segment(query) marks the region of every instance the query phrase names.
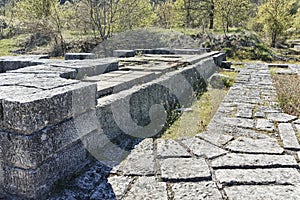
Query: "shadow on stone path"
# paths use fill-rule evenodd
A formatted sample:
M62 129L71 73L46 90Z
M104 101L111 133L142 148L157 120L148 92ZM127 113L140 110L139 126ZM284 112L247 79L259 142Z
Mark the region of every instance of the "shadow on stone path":
M300 146L296 136L300 134L300 121L295 117L282 113L276 102L276 92L272 82L268 66L263 64L248 64L240 72L234 85L226 96L208 127L207 131L192 138L177 141L157 139L146 139L137 145L123 162L113 169L107 168L98 162L83 174L70 183L67 183L68 188L53 196L49 199L90 199L159 200L236 199L279 199L300 199L300 176L299 172Z

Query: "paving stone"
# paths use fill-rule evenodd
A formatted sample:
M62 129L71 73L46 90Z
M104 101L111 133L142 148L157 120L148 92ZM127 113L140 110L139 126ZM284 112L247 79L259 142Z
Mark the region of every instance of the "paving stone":
M224 118L224 122L223 123L227 125L235 127L248 128L254 128L254 120L250 119L238 118Z
M258 130L266 131L270 131L271 132L275 130L275 127L273 122L269 120L265 119L257 119L256 128Z
M215 168L260 168L258 167L264 168L285 167L298 167L297 163L294 157L289 155L279 155L257 154L237 154L234 153L219 157L212 161L212 167Z
M269 138L269 136L265 135L253 130L247 129L237 127L233 127L225 126L223 127L222 128L224 133L237 137L249 137L255 139Z
M205 156L210 159L211 159L218 156L223 155L227 153L228 152L224 150L205 141L195 137L191 138L182 140L181 142L187 146L195 155L200 156Z
M268 114L267 115L267 119L281 123L285 123L290 122L297 119L297 117L283 113L270 113Z
M204 180L211 179L211 174L205 159L201 158L195 159L197 158L169 158L160 161L161 169L161 176L163 180L174 181L191 180L195 181L196 180Z
M296 134L292 126L292 124L288 123L282 123L278 125L278 129L279 129L280 136L282 140L284 148L291 149L300 149L300 145L296 136Z
M277 168L273 169L228 169L216 170L215 174L217 179L221 184L230 186L231 185L246 185L267 184L280 184L284 185L291 184L300 184L300 175L297 170L298 169L290 168Z
M113 176L108 178L108 182L111 186L117 198L117 199L121 199L124 195L128 188L130 184L133 180L134 179L130 177L118 176Z
M174 200L197 200L201 199L208 200L221 200L222 198L220 191L217 188L214 182L198 182L194 183L176 183L172 186L172 190L174 193Z
M155 180L155 177L140 177L137 181L132 187L125 198L122 199L126 200L168 200L166 183Z
M239 106L237 109L236 117L246 118L250 119L252 118L252 114L254 107L255 106L248 107L250 106Z
M227 135L220 133L210 131L209 133L208 131L206 132L201 133L195 136L198 137L211 143L217 146L222 146L226 144L233 139L233 137L229 135Z
M300 194L300 190L299 186L283 185L252 185L248 186L237 186L225 188L225 192L227 195L229 200L261 200L265 199L274 200L284 200L282 199L291 200L295 200L299 199Z
M157 141L156 139L157 145L157 157L159 158L163 158L180 157L188 157L192 156L187 152L187 150L180 145L180 144L175 141L170 139L171 140L158 139Z
M282 154L284 150L285 149L281 148L276 139L269 138L257 139L253 139L244 137L240 137L230 143L227 147L230 150L235 152L250 153L256 153L275 154Z
M155 167L153 147L153 140L151 139L146 139L141 142L141 143L137 145L133 151L132 151L124 162L125 162L124 166L123 171L125 175L142 175L140 176L149 175L154 175L155 171L154 167Z

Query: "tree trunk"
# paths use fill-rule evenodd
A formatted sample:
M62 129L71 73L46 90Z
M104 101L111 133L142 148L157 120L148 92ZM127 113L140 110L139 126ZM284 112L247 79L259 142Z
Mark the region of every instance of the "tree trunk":
M209 29L213 29L214 27L214 6L213 1L210 6L209 19Z

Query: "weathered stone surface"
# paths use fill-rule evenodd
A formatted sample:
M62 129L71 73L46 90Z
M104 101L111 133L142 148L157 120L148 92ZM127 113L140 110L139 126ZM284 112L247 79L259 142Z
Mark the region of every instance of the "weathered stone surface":
M143 176L148 175L154 175L155 171L155 167L153 147L153 140L151 139L146 139L136 146L136 147L129 155L125 161L124 160L125 164L123 170L123 171L125 175L139 175Z
M246 105L248 106L238 106L237 110L236 117L245 118L251 119L252 117L254 106Z
M270 113L268 114L267 115L267 119L281 123L285 123L290 122L297 119L297 117L283 113Z
M297 120L292 123L296 124L300 124L300 119Z
M75 116L95 107L96 101L96 85L88 83L79 83L76 84L44 91L25 96L12 96L3 100L2 103L3 116L0 125L4 130L10 130L20 132L24 134L30 134L35 131L41 130L47 126L56 124L64 120Z
M224 122L223 123L229 126L237 127L246 128L253 128L254 126L254 120L250 119L240 118L224 118Z
M191 157L191 156L184 147L183 147L178 143L176 141L169 139L171 140L158 139L157 141L156 139L157 145L157 157L159 158L163 158L180 157Z
M224 83L226 79L227 80L231 78L230 77L220 74L215 73L215 74L212 75L209 81L210 84L213 88L222 89L226 87Z
M66 53L65 56L65 60L78 60L89 59L93 59L95 56L95 54L91 53Z
M192 180L206 180L211 179L211 174L205 159L201 158L198 159L194 158L169 158L160 161L161 169L161 176L163 180L173 181Z
M4 170L4 180L3 187L5 192L9 194L24 198L41 199L48 192L53 184L60 179L69 175L79 170L88 163L87 153L81 143L77 143L69 147L64 149L59 152L54 156L38 168L29 170L20 168L16 168L8 166L3 166Z
M299 186L281 185L271 185L273 186L265 185L254 185L250 186L236 186L225 188L225 192L227 195L229 199L240 200L260 200L264 199L281 200L283 199L296 200L299 198L300 194L300 190Z
M222 184L225 185L241 185L272 184L277 184L288 185L293 184L295 185L300 183L300 175L296 168L276 168L274 169L230 169L218 170L215 172L217 180Z
M0 132L0 141L2 145L3 155L6 159L5 158L5 163L11 166L19 167L24 169L35 168L39 166L46 160L53 155L57 151L67 146L80 139L87 140L82 138L85 136L87 138L91 135L95 134L99 137L97 133L91 133L95 130L99 128L95 119L95 112L91 111L79 116L74 119L71 119L59 124L42 130L30 136L26 136L19 134ZM99 142L98 144L94 144L94 146L98 146L101 144ZM99 130L99 134L103 134L100 129Z
M114 50L113 52L113 56L116 57L132 57L136 55L136 52L133 50Z
M229 135L226 135L221 133L209 131L201 133L195 136L198 137L211 143L217 146L222 146L226 144L233 139L233 137Z
M223 155L227 153L226 151L222 149L207 142L195 137L192 138L183 140L181 142L187 146L195 155L200 156L204 156L210 159L211 159L218 156Z
M291 149L300 149L300 145L298 139L297 140L296 134L292 126L292 124L288 123L280 123L278 126L279 131L281 139L282 139L283 144L284 148Z
M255 155L249 154L236 154L232 153L234 154L228 154L224 156L216 158L216 159L212 161L212 167L215 168L260 168L258 167L264 168L285 167L298 167L297 163L294 157L293 156L285 155L275 155L259 154Z
M132 187L125 197L124 200L134 200L132 199L139 200L151 199L160 200L168 200L166 183L155 180L155 177L140 177L137 181Z
M46 75L44 74L51 75L56 75L54 76L70 79L75 79L77 74L76 70L74 69L62 67L54 67L50 65L36 65L38 66L34 66L23 68L16 70L8 71L8 73L14 74L18 73L19 74L27 74L42 75Z
M108 182L111 186L117 198L117 199L121 199L124 195L129 186L129 185L133 180L133 178L129 177L118 176L108 177Z
M257 119L256 129L264 131L269 131L271 132L275 130L275 127L273 122L269 120L263 119Z
M210 200L219 200L223 199L221 195L214 182L197 182L195 183L176 183L172 186L172 190L174 193L174 200L197 200L201 199Z
M257 139L253 139L244 137L240 137L230 143L227 147L230 150L234 152L251 153L257 153L276 154L282 154L284 150L281 148L276 139L269 138Z

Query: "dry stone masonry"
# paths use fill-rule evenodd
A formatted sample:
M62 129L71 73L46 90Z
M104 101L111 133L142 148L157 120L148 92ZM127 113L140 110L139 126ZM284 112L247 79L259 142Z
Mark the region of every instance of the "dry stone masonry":
M91 54L67 54L65 60L52 60L45 56L0 57L0 167L0 197L8 199L12 198L29 199L56 198L54 193L47 198L47 195L58 181L79 171L84 167L89 166L88 170L85 174L86 179L75 179L84 191L92 191L88 194L90 199L109 199L113 196L122 197L129 187L133 189L127 194L126 199L138 199L144 198L144 192L150 195L155 195L159 198L168 199L167 190L170 186L163 182L158 182L156 176L158 163L156 159L157 145L150 139L142 140L152 132L159 134L163 126L172 115L172 111L178 107L185 107L189 105L195 93L205 91L207 79L216 72L220 63L225 59L225 54L218 52L207 52L201 49L155 49L151 50L134 50L145 54L132 57L127 57L136 55L126 51L126 58L111 58L97 59ZM193 164L202 173L195 179L210 179L211 175L205 159L192 158L184 148L173 148L174 152L168 153L162 142L162 166L172 165L173 162L166 162L165 157L172 159L179 159L178 163L185 172L186 176L182 177L179 170L176 176L169 171L163 173L164 180L185 179L195 178L196 172L192 173L184 169L187 163ZM125 176L114 176L104 179L106 173L115 172L122 172ZM127 147L140 143L131 154ZM116 51L115 56L124 57L124 51ZM188 160L182 160L176 156L178 152L182 154ZM95 158L101 161L95 165L88 164ZM129 158L122 166L117 167L125 157ZM80 194L79 199L86 199L85 194ZM103 163L114 168L110 169L103 167ZM171 141L169 145L179 145L175 141ZM146 184L151 184L148 189L141 187ZM68 199L73 195L69 192L67 197L61 197ZM198 160L202 163L203 167L197 165ZM180 191L181 186L177 185L176 190ZM156 120L153 127L150 123ZM112 192L111 187L117 187ZM83 180L90 180L89 184ZM216 187L212 184L209 188ZM181 193L174 196L180 197Z
M282 113L276 102L276 93L271 78L269 67L264 64L248 64L240 72L234 85L229 91L209 125L206 131L188 139L172 140L153 139L149 138L137 142L136 146L123 161L116 165L108 168L99 162L94 164L75 180L71 181L66 185L73 185L72 189L64 189L52 195L51 199L61 199L74 198L89 199L92 195L94 199L157 199L162 200L185 199L189 200L204 199L230 199L251 199L255 200L266 199L298 199L300 195L299 186L300 182L299 165L300 153L298 149L299 141L294 137L299 135L300 121L295 117ZM98 182L86 174L93 174L95 170L102 171L102 180ZM89 185L93 184L93 187L88 187L77 180L88 180Z

